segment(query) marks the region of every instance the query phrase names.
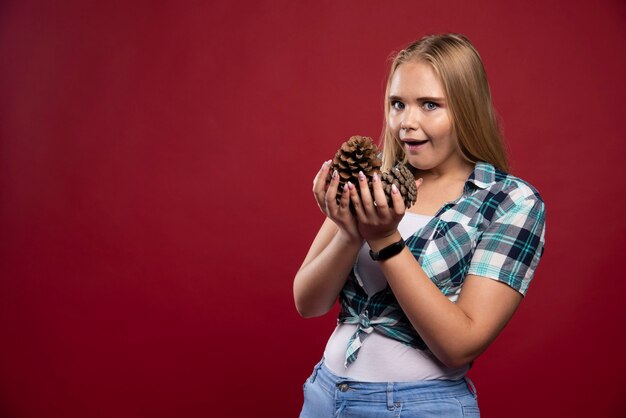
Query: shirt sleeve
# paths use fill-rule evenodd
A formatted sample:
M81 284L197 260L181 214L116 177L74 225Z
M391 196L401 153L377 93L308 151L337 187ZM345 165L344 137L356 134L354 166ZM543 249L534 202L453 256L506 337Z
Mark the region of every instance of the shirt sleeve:
M531 196L514 205L490 224L478 240L467 274L472 274L497 280L505 283L522 294L525 295L543 252L545 240L545 203L536 196Z

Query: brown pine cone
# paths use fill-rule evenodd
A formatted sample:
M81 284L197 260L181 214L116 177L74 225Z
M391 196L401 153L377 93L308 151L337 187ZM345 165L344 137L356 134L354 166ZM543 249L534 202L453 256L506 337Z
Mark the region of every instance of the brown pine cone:
M383 172L381 176L381 180L387 201L390 207L393 207L393 202L391 198L391 188L392 184L395 184L404 200L404 204L407 209L414 204L417 198L417 189L414 176L406 166L402 164L397 164L388 172Z
M380 173L380 169L382 162L378 157L379 150L370 137L358 136L352 136L348 141L344 142L336 154L331 165L327 182L330 182L333 171L336 169L339 176L339 184L337 194L337 202L340 201L344 186L348 181L357 187L358 193L358 174L361 170L365 175L371 190L371 181L374 173Z
M404 165L398 164L389 172L380 173L382 162L378 156L379 150L370 137L353 136L341 146L333 159L326 182L330 182L333 171L337 169L339 177L339 184L337 192L337 200L339 204L344 185L349 181L357 187L359 193L358 182L358 174L360 170L365 174L370 191L372 191L372 178L375 173L379 173L389 206L394 206L391 197L391 185L395 183L404 200L406 209L416 202L417 190L414 177L410 170Z

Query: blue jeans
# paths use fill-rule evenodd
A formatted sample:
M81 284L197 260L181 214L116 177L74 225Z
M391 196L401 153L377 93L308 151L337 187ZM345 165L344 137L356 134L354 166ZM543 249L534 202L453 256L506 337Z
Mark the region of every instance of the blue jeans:
M439 418L476 417L480 416L475 388L468 378L455 381L441 380L391 383L381 382L361 382L335 375L324 365L323 360L315 366L312 375L304 383L304 404L299 418L316 418L381 417L417 417L422 418L435 417Z

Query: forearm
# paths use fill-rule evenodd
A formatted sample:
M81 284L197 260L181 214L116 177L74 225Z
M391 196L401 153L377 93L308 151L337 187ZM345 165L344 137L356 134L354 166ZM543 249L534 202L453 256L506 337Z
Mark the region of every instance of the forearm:
M414 327L437 358L445 364L452 367L457 367L469 363L483 351L485 346L484 334L476 331L475 323L461 308L444 296L441 292L425 273L411 252L406 247L400 254L379 263L401 307ZM380 241L370 243L373 250L377 251L400 238L399 233Z
M338 230L321 252L302 266L296 275L294 281L294 298L297 310L304 317L312 317L324 315L332 308L353 266L362 242L349 237Z

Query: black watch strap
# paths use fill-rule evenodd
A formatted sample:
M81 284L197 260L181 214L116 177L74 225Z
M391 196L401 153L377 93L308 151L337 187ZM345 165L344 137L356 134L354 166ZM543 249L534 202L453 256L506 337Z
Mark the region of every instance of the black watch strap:
M371 258L376 261L381 261L386 260L400 253L405 246L405 241L401 238L400 240L384 248L377 252L375 252L370 249L369 253Z

